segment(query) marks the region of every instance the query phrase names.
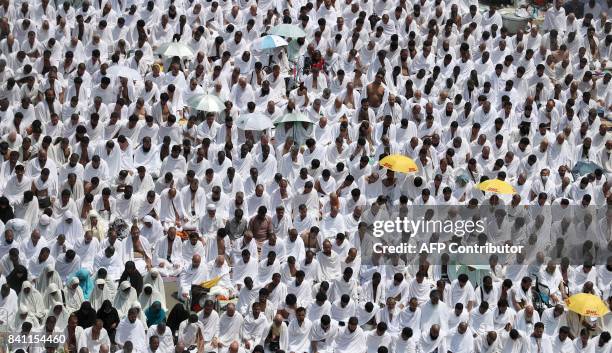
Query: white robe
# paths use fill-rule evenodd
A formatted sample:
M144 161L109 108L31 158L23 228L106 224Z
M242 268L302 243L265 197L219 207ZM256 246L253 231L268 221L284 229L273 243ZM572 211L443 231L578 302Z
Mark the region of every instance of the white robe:
M217 312L214 310L207 316L209 317L204 317L204 311L201 311L198 315L199 323L202 328L204 333L203 338L205 342L209 342L213 340L213 338L217 337L219 333L219 322L220 318Z
M368 353L374 353L378 352L378 347L391 347L393 338L387 331L383 335L379 335L375 330L371 330L366 335L366 347Z
M421 332L428 332L432 325L436 324L440 325L442 330L446 331L448 320L449 311L448 307L445 303L441 301L436 305L432 305L430 300L421 307Z
M291 321L288 327L288 350L295 353L306 352L310 352L310 345L309 334L312 326L312 322L305 318L301 325L298 323L297 319Z
M429 329L422 334L417 346L417 352L422 353L433 353L437 348L437 352L447 352L446 343L446 339L444 336L442 330L436 339L432 339L429 333Z
M190 293L192 285L196 284L200 284L205 281L209 279L209 274L205 264L200 264L198 268L194 268L190 266L184 269L181 273L179 277L179 284L180 294L186 294Z
M79 256L75 254L75 258L71 262L67 262L66 257L66 253L59 255L56 259L55 268L60 277L63 283L67 281L69 275L73 274L81 268L81 261Z
M55 230L55 237L61 234L65 235L66 241L66 246L69 248L73 248L83 236L84 232L82 225L77 216L70 211L67 211L64 215L61 222L57 226ZM73 222L69 224L65 221L70 218Z
M238 260L234 265L232 276L232 281L234 285L243 283L246 277L250 277L255 281L258 276L258 263L256 259L252 253L248 263L244 263L242 258L238 259Z
M320 273L321 276L320 281L331 281L340 275L340 264L341 260L337 254L332 250L331 254L332 255L328 256L321 252L317 255L317 259L319 263Z
M233 316L227 315L227 312L221 315L219 319L219 334L218 338L220 342L225 347L229 346L233 341L240 341L240 335L241 329L243 322L243 316L236 311Z
M366 335L363 330L359 326L352 333L346 325L345 327L340 329L338 334L335 339L334 346L335 347L334 351L338 353L362 353L366 352Z
M18 297L14 290L10 288L9 293L6 297L0 296L0 310L4 310L4 313L0 319L1 322L0 325L10 325L14 319L17 313L18 305Z
M248 314L244 319L243 324L241 328L241 337L243 341L247 341L252 346L263 344L264 338L265 340L264 332L269 323L266 317L263 313L260 313L256 319L253 315L252 310Z
M447 340L448 350L454 353L472 353L474 348L474 339L471 332L469 330L462 334L457 331L451 333Z
M132 324L126 316L123 320L121 320L117 328L115 339L119 345L124 345L127 340L131 341L133 345L135 353L136 352L142 353L146 352L146 348L148 345L146 341L146 337L145 328L144 324L137 318Z

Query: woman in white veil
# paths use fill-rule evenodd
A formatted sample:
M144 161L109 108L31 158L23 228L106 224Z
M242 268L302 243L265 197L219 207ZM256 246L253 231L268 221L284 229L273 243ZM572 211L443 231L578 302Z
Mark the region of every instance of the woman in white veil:
M43 297L43 302L45 307L48 308L52 306L55 302L62 302L63 300L62 292L59 287L55 283L51 283L46 290Z
M153 289L160 293L160 301L162 305L162 308L166 308L165 292L165 288L163 280L160 274L157 269L151 269L151 271L146 273L143 279L143 285L150 284Z
M40 293L45 293L50 284L54 283L59 289L63 288L63 284L59 275L52 264L49 264L43 269L40 275L36 281L36 288Z
M18 296L18 303L20 306L23 305L28 309L28 312L32 314L39 319L43 318L45 314L45 308L43 304L43 297L37 289L32 286L31 282L25 281L22 285L21 291Z
M56 327L62 331L66 328L68 321L69 315L70 315L64 305L60 302L55 302L48 310L47 314L43 322L46 322L47 318L54 316L56 319Z
M148 308L156 301L162 302L161 295L157 289L150 284L145 284L142 292L139 297L139 302L142 310L146 310ZM162 309L166 310L166 308L162 305Z
M39 229L41 236L47 241L53 241L54 239L55 229L58 223L57 221L45 214L42 214L38 220L37 218L37 225L38 223L37 229Z
M105 300L113 300L112 291L106 283L104 279L99 278L95 280L95 285L92 292L90 296L90 302L92 306L96 311L99 310Z
M116 295L114 299L113 306L117 311L120 318L124 317L127 313L134 303L138 302L138 299L136 291L131 285L129 281L123 281L120 285Z
M18 311L14 317L13 321L10 325L10 329L14 332L21 332L21 327L24 322L30 322L32 325L32 331L37 330L40 326L39 319L34 316L28 309L25 305L20 305Z
M148 329L146 317L143 309L138 301L135 301L130 307L130 309L134 308L138 310L138 319L140 319L146 331L147 327Z
M79 310L84 300L84 295L82 290L79 285L80 281L77 277L72 277L68 282L66 287L64 289L65 304L67 309L69 313Z

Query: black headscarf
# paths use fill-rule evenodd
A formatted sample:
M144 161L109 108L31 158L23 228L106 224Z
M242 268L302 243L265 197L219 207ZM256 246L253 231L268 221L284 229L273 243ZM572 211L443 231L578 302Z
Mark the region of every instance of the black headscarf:
M122 274L120 278L119 283L125 281L129 281L131 285L136 291L139 297L143 289L143 277L136 268L134 261L127 261L125 264L125 269Z
M17 265L6 278L7 283L11 289L12 289L18 294L20 293L22 286L23 282L28 281L28 271L25 267L21 265Z
M12 206L10 204L9 199L4 196L0 196L0 220L5 224L10 220L14 218L15 218Z
M182 322L189 318L189 312L185 308L183 303L177 303L173 308L168 315L166 323L167 327L170 327L173 333L178 332L179 326Z
M78 325L84 328L84 329L90 327L94 325L97 318L97 314L91 305L90 301L84 301L81 305L79 311L78 309L75 313L78 321Z
M112 329L112 325L114 324L118 325L120 320L117 310L112 306L111 300L105 300L100 308L96 314L97 318L103 320L103 326L107 331Z

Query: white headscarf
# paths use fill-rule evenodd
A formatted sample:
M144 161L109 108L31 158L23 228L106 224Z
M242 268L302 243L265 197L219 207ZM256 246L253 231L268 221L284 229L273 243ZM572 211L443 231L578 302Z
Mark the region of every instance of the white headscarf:
M54 316L56 319L56 327L59 329L63 330L66 328L70 314L68 312L65 306L60 302L55 302L49 309L46 317L44 321L46 322L47 318ZM54 312L55 307L58 307L56 306L61 306L62 310L60 314L56 315Z
M145 310L152 304L156 301L162 302L162 296L160 292L150 284L144 284L143 290L139 297L139 302L141 307ZM149 294L146 293L147 289L151 289L151 293ZM166 309L162 303L162 307L164 310Z
M32 331L37 330L39 326L39 319L32 314L25 305L20 305L17 314L15 315L11 325L11 330L14 332L21 332L21 327L24 322L30 322L32 325ZM22 318L21 315L28 315L24 318Z
M95 284L89 299L92 306L96 311L100 308L105 300L113 300L112 291L109 287L104 279L99 278L95 280ZM102 289L97 286L104 285Z
M55 228L56 230L57 222L48 215L44 214L39 217L37 229L41 232L41 237L48 241L54 240Z
M33 313L35 317L42 318L44 314L45 307L43 303L43 298L39 291L35 289L29 281L25 281L22 285L21 291L18 297L18 302L20 306L22 305L26 307L29 313ZM29 289L29 293L26 293L26 289Z
M55 271L53 264L48 264L42 271L36 282L36 289L40 292L45 293L47 289L51 284L55 284L58 289L63 288L63 284L61 279L57 271Z
M147 328L146 317L142 308L142 307L138 301L135 301L130 307L131 310L133 308L138 309L138 318L143 324L145 328L145 331Z
M78 310L85 299L84 300L84 295L82 290L79 285L80 281L77 277L73 277L68 281L67 285L64 289L65 304L68 312L71 313ZM77 285L75 289L71 287L76 284Z
M163 308L166 308L166 297L164 293L166 293L166 289L164 285L164 281L159 273L156 269L151 269L151 271L144 275L143 282L145 284L149 284L156 290L161 294L161 298L160 302Z
M113 306L118 312L120 318L125 316L134 303L138 301L136 290L132 287L129 281L123 281L120 285L115 297L113 304Z
M43 301L46 308L50 307L56 302L60 302L63 300L62 297L62 293L60 289L57 285L56 283L51 283L47 288L44 294Z

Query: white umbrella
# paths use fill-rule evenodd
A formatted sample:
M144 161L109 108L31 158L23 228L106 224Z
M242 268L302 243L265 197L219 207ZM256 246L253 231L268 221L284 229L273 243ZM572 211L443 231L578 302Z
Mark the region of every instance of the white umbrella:
M268 129L273 128L273 124L269 117L263 114L259 113L252 113L246 114L240 116L236 122L236 126L241 129L244 130L262 131Z
M156 53L162 56L167 57L172 57L177 56L182 58L185 57L189 57L194 55L193 50L188 46L183 43L175 42L168 42L170 43L165 43L158 46Z
M222 112L225 108L224 102L216 96L207 94L201 94L192 97L187 101L187 105L192 108L203 111L210 112Z
M260 51L272 49L288 45L287 41L281 37L277 35L265 35L267 36L260 37L253 41L251 45L251 49L256 51Z
M121 65L115 65L107 68L107 77L111 78L124 77L130 80L135 81L142 81L142 77L138 71L129 67Z
M287 123L291 122L295 123L304 122L312 124L314 124L314 122L310 120L307 116L301 113L289 113L282 116L274 121L274 124Z

